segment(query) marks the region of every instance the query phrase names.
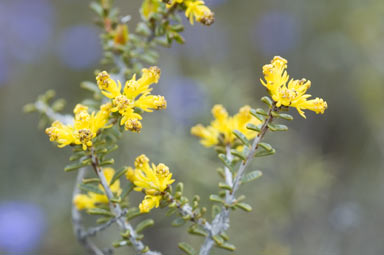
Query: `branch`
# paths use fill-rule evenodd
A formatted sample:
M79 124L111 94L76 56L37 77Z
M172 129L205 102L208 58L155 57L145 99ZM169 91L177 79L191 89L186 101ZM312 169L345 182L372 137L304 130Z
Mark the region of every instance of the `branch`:
M57 113L47 104L39 100L33 104L35 106L37 111L41 113L46 115L51 121L56 121L56 120L61 122L64 124L72 124L73 122L73 118L69 115L65 115Z
M227 191L225 199L227 205L231 205L236 198L235 197L236 192L240 186L241 180L243 177L246 169L253 157L259 145L265 134L268 129L268 125L273 119L272 113L275 109L275 106L271 106L268 112L268 116L265 120L263 124L259 133L254 140L251 148L247 156L246 160L242 161L238 170L235 178L232 185L232 174L229 169L225 166L225 178L228 185L232 187L231 191ZM225 231L229 228L229 217L230 211L228 206L223 206L221 211L213 220L211 224L211 230L205 240L200 250L199 255L208 255L215 242L214 241L213 237L220 234ZM228 159L231 160L232 156L230 152L230 147L227 146L226 149Z
M109 202L109 206L112 212L116 215L121 215L123 211L118 203L114 203L113 200L114 196L104 175L103 170L100 166L98 157L95 153L93 147L91 150L92 153L91 158L92 165L103 187ZM147 255L161 255L161 253L154 251L147 250L147 247L139 240L137 240L137 232L133 229L132 225L120 217L117 217L116 220L118 227L124 232L129 232L129 240L132 244L138 254Z
M105 255L105 253L96 246L89 238L89 236L84 234L87 231L85 231L83 226L82 225L82 220L80 212L79 212L74 204L72 204L72 219L73 229L76 237L78 241L87 251L90 255ZM76 195L80 193L80 190L79 185L85 176L86 170L86 168L81 168L78 170L78 174L77 176L73 193L73 197L72 202Z
M199 225L205 230L209 233L210 231L211 233L211 228L212 228L209 222L205 221L207 220L201 217L197 217L197 216L193 211L191 206L187 203L183 205L178 201L169 193L167 193L168 198L168 202L172 203L174 202L175 203L177 208L182 216L189 216L189 220Z
M105 223L101 225L94 227L90 228L85 232L83 232L83 235L86 236L94 236L99 232L103 231L104 230L110 226L114 223L120 218L126 215L127 213L127 209L123 210L121 215L118 216L111 219Z

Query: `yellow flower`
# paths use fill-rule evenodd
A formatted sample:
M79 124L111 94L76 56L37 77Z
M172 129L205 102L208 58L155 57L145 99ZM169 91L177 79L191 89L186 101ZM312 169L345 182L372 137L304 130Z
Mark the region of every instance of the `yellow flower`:
M161 196L158 196L146 195L143 200L139 206L140 212L143 213L148 213L151 209L155 207L158 208L159 204L160 204Z
M259 120L250 114L250 106L244 106L240 109L238 113L232 117L228 116L226 109L221 105L215 105L212 109L212 113L215 119L212 121L210 126L205 127L199 124L191 128L191 134L202 138L201 142L204 146L208 147L216 145L220 143L219 137L222 136L226 145L233 145L236 137L233 133L234 130L238 130L242 133L249 139L256 137L257 133L246 128L246 125L250 123L256 125L260 124Z
M93 145L92 144L92 139L96 137L98 131L102 128L108 128L107 124L111 110L111 105L112 104L108 103L100 106L100 110L96 113L94 112L90 115L86 106L79 104L74 108L74 112L75 116L73 125L65 125L59 121L56 121L52 123L51 127L47 128L45 132L50 137L50 141L57 142L59 148L72 144L81 144L84 150Z
M122 116L120 123L120 125L124 125L125 129L137 132L140 132L142 126L140 120L142 119L141 115L135 112L136 107L146 112L152 112L152 110L156 110L165 109L167 105L165 98L162 96L156 96L150 94L152 90L151 85L158 83L160 76L160 69L154 66L147 69L145 67L142 71L142 75L140 79L136 80L136 75L133 75L132 79L126 82L122 94L121 91L122 86L119 80L117 83L111 79L108 73L104 71L98 74L96 78L99 87L104 95L112 100L112 105L111 112L119 112Z
M141 13L144 18L148 20L150 17L152 15L157 12L160 6L160 0L144 0L144 1L141 8Z
M186 0L171 0L171 2L170 0L168 4L166 4L167 9L168 8L171 8L172 7L176 4L180 4L184 2Z
M287 60L276 55L271 62L271 64L263 65L263 72L265 81L261 80L261 82L268 90L277 107L284 106L291 107L295 107L302 117L306 118L303 110L307 109L315 112L323 114L328 105L324 100L319 98L307 100L311 95L305 93L311 87L311 82L305 79L297 80L291 79L288 83L289 77L286 71L287 65Z
M108 202L108 197L104 194L100 194L93 192L87 192L87 194L80 194L76 195L73 201L73 202L78 210L81 210L94 208L99 204L107 204ZM103 173L108 183L110 183L115 173L115 170L111 168L103 168ZM111 191L117 196L121 195L122 191L120 187L120 182L121 181L117 180L110 186ZM99 190L104 191L103 185L99 184Z
M187 0L185 1L184 1L187 8L185 12L186 17L187 17L192 25L194 24L194 20L195 20L205 25L211 25L214 21L214 14L204 3L204 1L199 1Z
M128 26L125 24L119 24L116 29L114 33L114 43L118 45L124 45L128 42L129 38Z
M134 191L143 191L146 195L139 207L141 212L149 212L153 207L157 208L164 192L174 181L168 167L161 163L156 166L155 164L149 165L149 159L145 155L141 155L136 158L135 163L135 169L129 168L126 174L127 179L131 181L135 186Z

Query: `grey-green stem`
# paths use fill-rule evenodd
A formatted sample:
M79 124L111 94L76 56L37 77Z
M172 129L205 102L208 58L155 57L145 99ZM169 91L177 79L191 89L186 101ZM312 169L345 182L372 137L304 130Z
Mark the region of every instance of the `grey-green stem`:
M99 179L102 186L109 201L109 206L111 211L117 216L122 214L122 210L119 204L113 202L114 196L104 175L103 170L100 166L98 158L95 154L93 148L91 158L92 165ZM122 218L117 218L116 222L120 229L124 232L129 231L130 235L129 236L129 240L132 244L135 250L138 255L161 255L161 253L154 251L145 251L145 245L139 240L137 240L137 234L132 225Z
M226 166L225 171L225 179L228 186L232 187L231 191L227 191L226 194L225 201L227 205L231 205L236 198L236 193L240 185L246 169L249 164L253 158L258 147L265 134L268 129L268 125L273 119L272 115L272 111L275 109L273 105L269 110L266 118L261 128L259 133L253 141L251 148L245 160L242 161L240 165L235 178L231 184L233 178L231 172ZM225 205L222 209L220 213L216 215L211 224L211 230L208 235L205 239L203 244L200 250L199 255L209 255L210 251L215 243L213 237L222 233L228 229L230 225L229 224L230 208ZM230 147L226 147L227 158L232 161L232 156L230 152Z

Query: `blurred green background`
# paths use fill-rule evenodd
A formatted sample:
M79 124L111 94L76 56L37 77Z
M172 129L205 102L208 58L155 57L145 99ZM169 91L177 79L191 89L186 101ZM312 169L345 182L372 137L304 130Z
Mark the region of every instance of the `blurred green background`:
M240 189L254 209L251 213L237 211L231 215L232 226L228 234L237 248L236 254L279 255L384 255L384 176L383 172L384 148L384 129L382 99L384 95L384 2L380 0L325 0L321 1L295 0L290 1L262 0L205 0L216 14L216 23L211 27L185 25L186 44L160 50L161 79L155 91L168 99L168 110L145 115L141 135L126 132L119 151L115 152L116 166L132 165L135 157L144 152L153 161L167 163L177 180L185 183L187 195L199 194L206 205L208 195L217 191L218 178L215 169L221 165L213 150L204 148L189 132L191 126L197 123L208 124L211 119L210 108L217 103L222 103L233 115L242 105L261 106L259 98L267 93L260 83L262 66L279 54L288 60L288 73L295 78L306 78L312 81L311 94L326 99L329 108L323 116L308 112L306 121L292 109L295 119L286 133L267 134L266 140L277 149L276 155L253 162L252 168L263 170L264 177ZM67 99L66 111L70 112L76 103L90 94L79 87L81 81L94 79L93 72L102 56L97 27L93 25L94 16L88 7L89 1L65 0L0 0L0 254L84 254L73 235L70 216L71 198L75 173L64 173L63 168L68 162L69 150L56 148L42 131L37 129L38 116L22 114L22 107L47 90L54 89L59 97ZM145 242L168 255L181 254L176 245L178 241L186 240L198 247L202 240L186 234L185 228L172 228L164 210L153 210L156 226L146 231ZM121 1L115 1L123 14L131 14L133 18L129 24L132 29L139 18L138 11L141 0ZM118 237L118 230L113 227L95 239L107 246ZM143 195L134 193L131 203L138 204ZM132 250L123 248L115 254L133 254ZM216 249L212 254L231 254Z

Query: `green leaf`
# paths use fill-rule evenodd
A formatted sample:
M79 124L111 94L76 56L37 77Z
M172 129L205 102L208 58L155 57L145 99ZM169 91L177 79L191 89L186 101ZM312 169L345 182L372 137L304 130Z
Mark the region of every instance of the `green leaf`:
M259 144L260 148L261 147L267 151L269 152L273 150L272 146L270 144L261 142Z
M90 5L90 9L91 9L97 14L100 16L103 16L103 9L101 5L95 2L91 2Z
M69 160L71 161L75 161L80 159L80 158L85 156L86 154L86 152L84 151L78 151L80 152L75 152L74 154L70 156Z
M254 131L260 132L262 127L262 124L255 125L251 123L248 123L246 126L246 128Z
M187 254L190 255L195 255L196 253L196 252L192 246L185 242L180 242L178 245L179 248Z
M252 181L262 176L262 172L258 170L257 170L250 172L244 175L241 181L243 183L247 183Z
M85 166L82 162L77 162L66 166L64 169L65 172L68 172L73 171Z
M252 115L258 119L263 122L265 120L265 116L261 114L257 113L258 112L254 109L251 109L250 111L251 115Z
M236 248L234 245L226 242L224 243L223 243L217 246L219 247L230 251L234 251Z
M248 204L243 202L241 203L237 203L235 206L247 212L248 212L252 211L252 207Z
M143 221L142 221L137 225L135 229L137 233L139 233L143 231L145 229L154 225L154 220L152 219L147 219Z
M90 192L103 195L106 194L103 191L98 188L98 186L92 184L88 184L82 183L80 185L79 183L79 188L84 191L86 192Z
M237 130L234 130L233 133L244 145L249 146L250 146L250 142L249 141L244 134Z
M276 118L281 118L287 120L293 120L293 118L290 114L280 113L272 111L272 116Z
M201 228L200 229L198 225L194 224L193 226L192 224L188 230L188 233L195 235L202 236L206 237L207 235L207 233L203 230Z
M262 150L255 153L254 157L260 157L267 156L275 154L276 150L274 149L273 149L270 151Z
M180 182L176 185L175 192L180 192L182 195L184 187L184 186L182 182Z
M246 159L246 155L242 152L235 149L232 149L231 152L231 154L241 159L241 160L245 160Z
M147 36L151 34L151 30L147 25L145 22L140 22L137 24L136 31L137 33L142 35Z
M130 207L127 211L126 218L128 220L130 220L140 215L141 214L139 208L135 207L131 208Z
M288 129L288 127L286 125L278 124L269 123L268 126L268 128L272 131L287 131Z
M225 190L230 190L231 192L232 188L232 186L231 188L228 184L221 182L219 182L218 186L220 187L218 188L227 189Z
M111 180L109 185L111 186L112 185L123 175L127 172L128 168L124 167L124 168L116 172L115 173Z
M100 164L100 166L102 166L114 164L114 159L113 158L111 159L102 161Z
M127 186L123 188L123 193L122 191L121 198L124 199L133 189L134 185L132 183L128 183L128 185Z
M87 213L91 215L96 215L109 216L114 217L115 215L108 210L100 208L92 208L87 210Z
M270 107L274 104L273 103L272 99L267 96L265 96L261 98L261 101L266 104Z
M265 116L268 116L268 113L266 112L264 112L266 111L260 108L258 108L254 111L257 113Z
M95 94L99 94L100 92L100 90L96 84L92 82L86 81L85 81L81 83L80 86L82 88L95 93Z
M212 237L216 244L219 245L223 244L224 243L224 239L219 235L216 235Z
M173 220L171 224L173 227L178 227L183 225L187 222L182 218L177 218Z
M98 178L86 178L88 179L84 179L83 178L82 183L87 184L91 183L95 183L99 184L100 183L100 179Z
M212 221L216 216L216 215L220 213L221 209L218 205L214 204L215 205L212 205L211 213Z
M226 166L230 169L233 170L232 163L226 156L227 155L221 154L218 155L219 158L224 164Z
M217 195L213 194L211 194L209 198L211 201L222 203L224 204L225 202L222 198Z

